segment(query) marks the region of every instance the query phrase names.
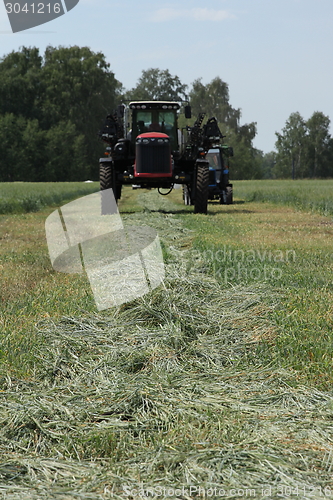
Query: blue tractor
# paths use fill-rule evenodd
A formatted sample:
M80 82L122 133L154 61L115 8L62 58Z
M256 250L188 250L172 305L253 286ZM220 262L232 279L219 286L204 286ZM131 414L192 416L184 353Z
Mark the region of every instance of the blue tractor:
M209 162L209 180L208 199L213 200L218 199L220 204L233 204L233 187L229 180L229 164L230 166L229 158L233 156L233 149L226 145L222 145L209 149L205 159Z

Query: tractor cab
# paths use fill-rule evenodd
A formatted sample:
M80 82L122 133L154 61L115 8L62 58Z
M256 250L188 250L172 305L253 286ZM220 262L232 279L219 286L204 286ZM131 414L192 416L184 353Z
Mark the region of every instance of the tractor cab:
M143 134L148 133L154 135L154 133L159 133L167 135L169 138L171 151L178 151L179 147L178 143L177 122L177 113L180 108L179 104L175 102L165 101L142 101L138 102L131 102L129 105L132 115L132 128L130 136L131 141L134 147L137 138Z
M209 180L208 199L214 200L218 198L221 204L233 204L232 184L229 181L229 159L233 154L233 149L225 145L209 149L206 158L209 164Z
M219 148L213 148L208 151L206 158L207 159L209 163L210 177L210 185L212 185L220 182L222 169L223 165L222 166L223 159Z

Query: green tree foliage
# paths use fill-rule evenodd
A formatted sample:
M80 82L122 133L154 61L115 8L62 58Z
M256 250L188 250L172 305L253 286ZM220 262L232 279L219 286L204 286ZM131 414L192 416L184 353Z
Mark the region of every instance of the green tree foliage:
M276 145L277 153L276 158L276 162L273 172L274 176L282 178L286 178L294 176L296 178L327 177L333 175L333 141L329 133L330 119L321 112L314 112L310 119L305 121L299 112L295 112L290 115L281 133L276 133L277 138Z
M208 117L215 116L221 126L223 126L225 132L238 129L241 115L240 109L233 109L229 102L229 86L218 77L216 77L211 82L206 85L202 84L201 78L194 81L189 95L193 113L198 114L204 112Z
M17 116L11 112L3 116L0 115L0 181L7 181L20 180L21 173L25 167L25 162L21 153L22 149L22 136L27 124L25 118L21 116Z
M40 128L38 120L34 119L35 120L27 120L25 126L22 131L22 138L21 147L17 152L17 157L21 157L23 161L23 165L20 170L20 174L18 176L18 180L29 182L32 179L36 181L48 180L47 166L48 158L46 148L47 143L46 140L46 132Z
M274 151L269 152L264 154L262 152L260 155L262 178L265 179L270 179L274 178L274 169L275 169L277 153Z
M63 181L71 181L84 180L89 174L89 169L85 159L84 147L85 139L82 134L78 135L75 125L69 121L61 121L46 132L46 145L47 161L45 170L46 178L39 178L38 180L58 182Z
M231 162L231 167L230 174L232 179L248 179L261 178L262 174L260 165L259 152L254 148L252 143L257 132L255 123L240 125L241 110L233 108L229 102L229 86L220 77L216 77L209 83L204 85L200 79L195 80L189 93L192 110L194 115L204 112L208 118L215 116L218 121L222 132L226 137L225 141L234 148L234 157Z
M87 47L82 48L76 46L68 48L62 47L57 48L47 47L44 58L43 77L45 88L45 94L43 114L47 128L60 122L70 120L75 126L79 134L83 134L85 138L85 147L88 160L94 165L101 151L101 143L96 134L105 115L116 106L121 89L121 84L115 79L114 75L109 69L110 65L105 60L105 56L101 53L94 53Z
M107 112L115 106L122 89L121 85L115 78L102 53L95 53L86 47L60 47L56 48L48 46L42 58L37 48L22 47L20 51L11 53L0 60L0 134L6 145L6 151L0 158L0 180L23 180L27 181L54 180L83 180L88 177L98 177L97 161L104 148L96 135Z
M178 76L172 76L168 70L162 70L155 68L151 68L143 71L141 76L138 81L137 86L125 93L125 99L130 100L163 100L180 101L186 99L186 93L187 85L182 84Z
M28 118L38 118L41 110L40 104L43 98L44 91L43 84L41 77L42 63L42 58L39 54L39 48L29 48L23 47L20 52L12 52L3 58L0 62L0 114L12 113L18 115Z
M330 119L321 112L316 111L306 123L307 129L307 159L308 177L326 177L333 174L332 155L332 139L329 132L330 123Z
M277 139L276 146L278 152L276 160L276 164L274 172L277 177L289 177L292 175L296 175L301 178L305 176L306 172L305 150L306 148L306 135L307 133L306 124L300 113L296 112L291 114L284 127L281 134L276 132Z
M78 135L75 125L70 122L60 122L46 131L40 128L38 120L27 120L23 117L12 114L0 115L0 181L50 182L65 181L76 181L85 180L89 174L89 168L87 164L84 146L85 140L83 135Z

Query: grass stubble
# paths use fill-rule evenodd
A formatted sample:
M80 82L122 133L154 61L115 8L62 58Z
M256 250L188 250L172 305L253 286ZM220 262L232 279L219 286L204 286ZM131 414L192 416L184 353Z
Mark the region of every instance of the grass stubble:
M24 278L18 289L7 286L11 299L3 319L0 425L0 495L7 499L78 498L86 499L142 498L149 488L159 498L204 498L224 489L223 498L322 498L331 494L333 461L332 428L333 408L330 373L325 374L331 365L328 304L330 297L328 243L311 260L305 238L297 248L297 261L281 262L283 274L278 284L272 279L258 280L249 275L230 284L216 270L215 253L222 243L229 250L268 247L273 250L279 249L269 228L280 220L279 232L283 233L282 215L289 224L291 209L276 212L271 208L268 222L261 222L263 240L258 242L255 229L262 220L259 205L253 204L228 207L210 205L209 216L187 214L192 208L179 206L176 192L171 200L140 191L134 203L131 193L126 194L122 219L129 224L151 224L158 231L165 252L166 280L162 286L143 298L99 314L95 314L87 282L82 278L54 273L47 262L47 249L40 243L44 213L40 213L34 239L29 240L32 221L27 213L19 231L24 244L11 255L13 273L19 258L26 273L35 266L40 270L30 284ZM310 351L303 333L308 332L310 344L316 337L316 328L323 333L321 348L325 355ZM288 249L293 237L285 227L285 239L280 238L279 248ZM267 263L260 255L251 265L262 269ZM326 277L318 271L322 257L327 259ZM223 262L218 267L237 266L238 262ZM323 217L309 216L312 222L323 223ZM306 370L311 362L315 370ZM303 226L295 224L295 232Z

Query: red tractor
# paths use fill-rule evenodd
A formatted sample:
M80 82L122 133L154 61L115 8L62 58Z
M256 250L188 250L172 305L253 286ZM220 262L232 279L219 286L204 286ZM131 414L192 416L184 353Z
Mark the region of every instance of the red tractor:
M135 101L126 106L121 104L114 113L107 116L104 126L99 135L108 144L107 151L107 157L100 159L100 187L101 191L112 188L117 202L121 196L122 185L127 184L143 188L154 188L172 190L175 184L182 184L186 195L185 204L194 205L194 212L206 214L209 194L209 163L206 157L209 149L217 146L223 137L215 118L210 118L203 126L204 114L200 114L193 126L179 129L178 124L178 116L181 106L178 102L160 101ZM191 107L187 104L184 108L185 118L191 118Z

